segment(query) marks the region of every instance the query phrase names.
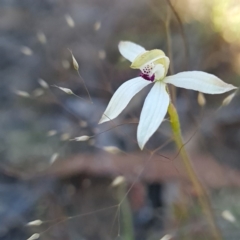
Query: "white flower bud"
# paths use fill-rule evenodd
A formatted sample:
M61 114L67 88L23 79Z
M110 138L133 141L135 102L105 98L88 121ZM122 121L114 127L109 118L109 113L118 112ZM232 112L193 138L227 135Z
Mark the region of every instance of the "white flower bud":
M67 23L69 26L69 27L73 28L75 25L75 23L72 17L68 14L66 14L65 17L65 19Z
M199 92L198 95L198 99L197 97L198 103L201 107L205 106L206 102L206 100L203 93Z
M101 28L101 23L102 22L99 21L95 22L94 26L94 30L97 31Z
M28 47L24 46L22 46L20 50L21 50L22 53L28 56L32 55L33 54L32 50Z
M90 136L84 135L83 136L77 137L73 139L70 140L72 141L86 141L90 139Z
M225 106L229 104L230 104L230 103L235 96L236 94L236 92L233 93L228 96L223 100L222 105Z
M40 236L40 234L38 233L33 234L30 238L26 239L28 240L35 240L39 238Z
M49 87L49 86L46 81L45 81L42 79L38 79L38 82L42 88L48 89Z
M103 150L107 152L112 154L116 154L121 153L121 150L115 146L106 146L102 148L104 149Z
M120 185L124 183L126 180L124 176L117 176L113 181L111 184L112 187L115 187Z
M59 156L59 154L57 153L55 153L51 156L50 160L50 164L52 164L56 161Z
M46 37L44 33L39 31L37 34L37 37L40 43L45 44L47 41Z
M28 226L40 226L43 222L40 220L35 220L33 221L32 221L26 224Z
M21 97L29 98L30 96L31 95L27 92L19 90L17 90L16 89L15 94Z
M222 213L222 217L226 220L233 223L234 221L235 223L236 219L233 215L229 210L224 210Z
M73 54L71 52L72 58L74 69L78 71L79 67L79 66Z
M55 87L59 88L61 90L70 95L74 94L71 89L60 87L55 85Z

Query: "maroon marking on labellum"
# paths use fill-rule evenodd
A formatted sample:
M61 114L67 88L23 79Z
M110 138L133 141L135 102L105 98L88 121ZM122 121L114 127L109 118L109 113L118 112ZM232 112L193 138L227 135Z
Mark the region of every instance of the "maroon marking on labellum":
M153 82L155 78L155 75L154 74L151 76L142 72L141 71L140 76L146 80Z

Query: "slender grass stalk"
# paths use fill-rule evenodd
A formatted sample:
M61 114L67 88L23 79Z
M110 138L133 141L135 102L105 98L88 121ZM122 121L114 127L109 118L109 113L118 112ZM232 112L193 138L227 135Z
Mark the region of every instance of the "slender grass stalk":
M189 178L197 193L199 203L206 217L211 231L212 237L212 239L217 240L221 240L222 238L220 230L219 230L215 220L214 214L212 210L211 205L206 192L196 174L194 170L190 160L184 146L183 139L182 141L181 129L178 114L176 110L176 109L172 103L170 103L168 109L168 113L170 117L170 121L172 130L174 137L175 142L178 149L187 173Z
M123 239L128 240L133 240L135 239L134 234L134 229L132 216L132 212L128 198L126 197L127 189L127 183L124 181L123 181L116 187L117 193L117 197L120 203L119 204L119 213L121 217L119 218L121 219L120 221L122 224L122 228L121 226L122 232L120 229L120 224L119 227L119 235L121 231Z
M174 6L171 2L171 0L166 0L167 3L171 9L177 20L177 21L179 24L180 29L180 33L182 37L184 46L185 56L185 69L188 69L189 61L189 52L187 40L184 29L182 21Z
M169 8L167 8L167 15L166 20L164 26L165 24L166 37L167 43L167 47L168 57L171 59L173 59L172 54L172 47L171 31L170 27L171 13ZM170 87L171 96L173 104L176 100L176 87L172 85ZM172 75L174 74L174 70L173 61L171 61L169 67L169 71L170 75Z

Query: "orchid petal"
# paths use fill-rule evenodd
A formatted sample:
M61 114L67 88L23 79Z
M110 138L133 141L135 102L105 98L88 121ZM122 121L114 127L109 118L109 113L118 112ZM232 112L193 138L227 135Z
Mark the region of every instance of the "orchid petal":
M235 86L226 83L214 75L200 71L186 71L188 72L183 72L176 74L175 75L166 77L164 80L165 83L169 83L182 88L189 89L209 94L219 94L230 91L237 88Z
M117 90L112 97L99 123L102 123L113 119L117 117L123 110L128 104L133 97L135 95L145 87L151 83L150 81L147 81L140 77L139 77L132 79L122 84Z
M131 62L133 62L136 57L141 54L145 52L147 50L141 46L129 41L121 41L118 46L120 52L123 57L127 59Z
M144 146L149 139L158 128L163 120L166 114L168 108L169 102L170 101L168 93L166 91L166 85L161 82L157 81L154 85L148 95L144 103L144 105L141 113L140 120L138 127L137 134L138 143L140 148L143 149Z

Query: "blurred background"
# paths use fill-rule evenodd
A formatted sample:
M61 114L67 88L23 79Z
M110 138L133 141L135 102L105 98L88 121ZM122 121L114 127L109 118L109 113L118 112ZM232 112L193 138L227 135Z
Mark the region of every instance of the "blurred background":
M119 54L117 46L120 40L134 41L148 49L161 48L171 59L170 74L188 70L200 70L217 75L226 82L239 86L240 74L240 2L235 0L59 0L0 0L0 180L0 240L40 239L89 240L125 239L132 240L209 239L209 227L198 204L196 191L191 185L176 150L168 121L163 122L143 151L139 150L136 140L136 129L142 104L149 89L144 90L135 97L124 111L115 121L98 125L99 120L115 90L125 81L138 75L138 71L129 68L130 63ZM195 170L208 193L217 222L224 239L240 240L240 109L238 92L214 96L207 95L203 96L193 91L177 89L175 103L180 117L184 139ZM79 73L72 64L72 53L79 64ZM70 140L86 135L85 141Z

